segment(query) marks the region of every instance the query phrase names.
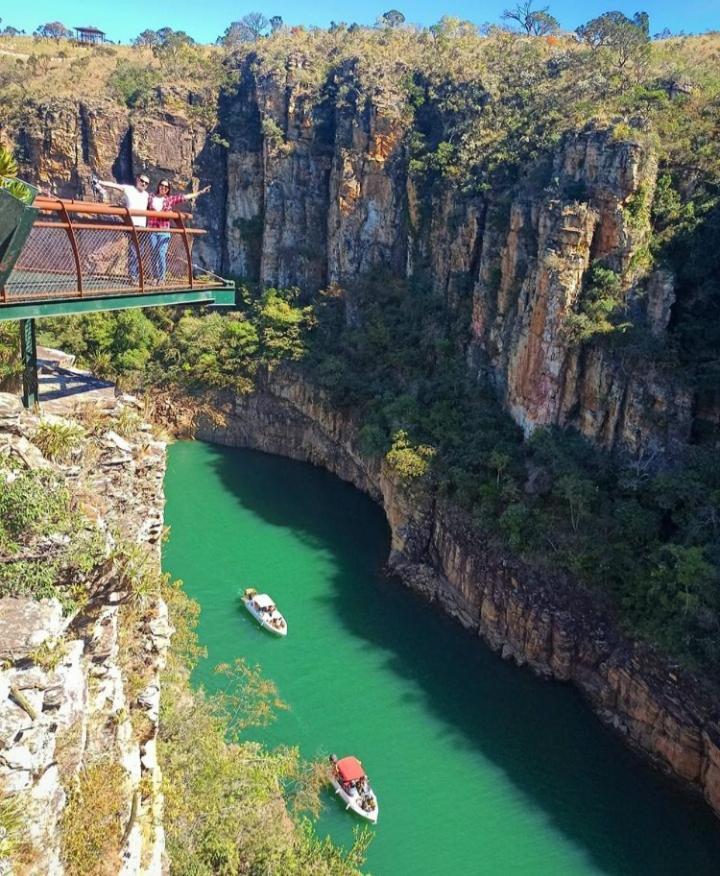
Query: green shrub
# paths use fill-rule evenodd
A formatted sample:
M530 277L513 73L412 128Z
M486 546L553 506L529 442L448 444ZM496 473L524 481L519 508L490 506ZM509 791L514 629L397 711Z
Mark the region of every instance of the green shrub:
M160 71L152 69L143 64L137 64L121 58L109 79L108 85L116 98L129 108L147 108L154 100L155 91L162 81L163 77Z
M128 406L124 406L121 410L114 423L114 430L123 437L131 438L137 435L144 420L139 413Z
M432 460L436 453L435 448L422 444L413 446L408 438L407 432L400 430L393 437L391 448L385 455L385 459L392 470L399 475L402 481L408 483L423 478L429 471Z
M44 321L41 339L75 354L81 364L91 367L100 375L105 377L122 378L143 373L165 339L164 331L142 310L133 309L121 311L91 314Z
M639 185L637 189L627 200L624 207L624 212L628 223L631 228L638 229L644 229L648 227L650 219L652 198L648 184L645 182Z
M614 271L595 262L588 270L576 311L567 313L563 321L563 333L568 342L573 345L578 345L597 336L625 330L630 326L628 322L620 323L617 317L624 304L624 292L620 276Z
M67 654L67 643L61 639L59 640L46 640L27 655L28 659L40 667L46 672L54 671L60 664Z
M0 862L4 861L11 862L24 843L25 829L25 807L20 796L0 798Z
M79 424L42 420L33 436L33 442L47 458L59 461L66 461L79 446L84 436L84 430Z
M14 471L0 468L0 549L7 557L0 565L0 597L26 595L38 598L59 598L66 610L72 610L87 597L83 583L104 554L103 536L87 522L81 514L73 509L70 494L54 473L41 470Z
M4 189L16 198L25 203L31 203L33 199L33 192L22 181L17 179L18 167L16 161L8 150L0 144L0 188Z
M261 127L264 138L269 142L274 145L278 144L284 141L284 132L272 117L266 116L262 120Z
M66 529L70 521L70 494L54 473L41 470L27 470L16 472L8 469L0 470L0 543L6 550L11 549L20 541L35 535L50 533L55 529L62 531Z
M4 391L12 391L20 387L22 375L22 362L20 354L20 338L17 324L13 321L3 321L0 325L0 388Z

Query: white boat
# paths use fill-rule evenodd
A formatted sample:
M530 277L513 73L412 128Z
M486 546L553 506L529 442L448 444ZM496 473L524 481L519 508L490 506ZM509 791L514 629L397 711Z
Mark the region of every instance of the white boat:
M284 617L278 610L273 600L268 594L258 593L253 588L248 588L243 592L242 602L250 613L264 629L276 635L287 636L287 624Z
M346 809L353 811L357 815L374 823L378 821L379 807L376 795L370 785L367 777L360 761L351 755L338 760L335 755L331 755L330 760L332 765L331 782L336 792L346 805Z

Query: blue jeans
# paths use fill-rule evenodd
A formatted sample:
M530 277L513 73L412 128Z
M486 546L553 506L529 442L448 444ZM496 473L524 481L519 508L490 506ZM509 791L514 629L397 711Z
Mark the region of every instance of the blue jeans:
M152 265L154 278L161 282L165 280L167 265L167 255L171 237L170 232L160 232L151 234Z
M133 238L128 235L128 265L129 275L132 283L137 284L139 281L139 267L137 250Z

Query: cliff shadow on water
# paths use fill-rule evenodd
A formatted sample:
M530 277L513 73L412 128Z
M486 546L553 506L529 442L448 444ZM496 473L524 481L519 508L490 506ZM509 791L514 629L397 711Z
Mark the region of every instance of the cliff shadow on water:
M289 529L313 549L332 555L334 569L329 597L335 617L349 636L384 654L386 670L411 685L432 717L451 734L455 744L488 760L551 826L584 852L596 867L607 874L716 873L720 852L720 828L703 804L684 795L667 779L644 764L592 717L579 694L569 686L540 679L503 661L476 638L383 572L391 538L381 510L366 496L334 476L313 466L253 451L212 446L212 466L225 488L242 506L273 526Z

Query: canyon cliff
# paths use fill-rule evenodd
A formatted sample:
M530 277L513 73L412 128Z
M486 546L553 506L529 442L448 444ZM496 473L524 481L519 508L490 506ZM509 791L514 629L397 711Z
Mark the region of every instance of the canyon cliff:
M25 175L63 196L91 196L90 173L130 180L140 169L172 178L180 189L198 180L213 183L212 193L198 202L196 220L211 232L197 247L196 259L214 270L268 286L300 288L308 297L327 286L344 288L361 277L387 273L433 286L466 329L468 366L479 378L492 380L505 407L527 434L547 424L573 427L605 449L621 449L642 460L676 456L698 431L716 436L720 413L716 391L698 390L681 374L659 361L590 337L580 344L568 335L567 320L579 310L590 267L597 262L622 277L625 315L661 347L674 316L675 276L667 266L647 267L650 206L658 175L658 160L645 133L592 126L562 138L551 153L527 167L516 184L478 194L412 170L410 142L424 124L409 117L397 99L358 100L352 91L354 71L337 68L321 88L308 86L302 60L289 59L283 69L261 72L252 62L240 65L235 84L219 96L217 128L212 132L174 111L129 111L111 103L52 102L25 108L21 125L10 132Z
M506 410L527 435L540 426L556 425L577 430L601 448L632 458L641 473L673 460L699 436L717 443L720 409L717 386L695 385L686 373L639 346L612 344L597 330L580 339L567 330L581 316L594 269L599 265L621 284L621 316L641 332L647 347L669 349L678 310L678 278L670 265L650 259L651 204L662 179L656 144L642 123L582 122L533 155L511 183L468 186L419 157L414 142L419 137L434 145L433 162L442 157L442 114L429 98L412 111L406 97L385 83L369 88L358 65L343 61L319 80L301 52L270 65L252 57L236 62L234 82L219 95L216 128L206 129L170 107L128 111L109 101L28 103L9 134L26 176L64 196L90 196L90 174L130 181L139 170L173 178L179 189L197 181L214 184L211 195L197 202L196 220L210 231L196 251L197 260L222 273L267 286L298 286L305 302L326 288L343 298L347 323L363 319L353 304L353 283L398 278L432 289L444 301L444 318L456 324L467 370L481 383L490 382ZM370 459L360 451L357 422L296 376L277 374L255 395L215 399L228 418L225 428L200 419L199 437L281 453L322 465L382 501L393 533L392 565L405 582L434 599L498 651L546 676L573 682L584 692L601 718L624 734L630 743L701 793L720 812L720 730L716 690L622 635L611 609L562 574L541 573L493 546L463 513L432 494L405 489L380 458ZM479 92L478 107L490 97Z
M426 488L405 484L384 460L365 456L358 440L360 423L350 414L336 411L323 393L287 369L270 375L254 394L235 396L223 394L206 398L215 412L210 418L204 403L190 420L183 402L167 401L158 408L162 417L176 432L227 445L253 448L320 465L368 494L384 508L392 536L389 567L407 585L440 606L502 655L546 678L571 682L584 694L600 719L624 737L627 743L686 786L702 794L710 806L720 815L720 712L716 690L700 678L622 634L611 607L563 575L539 570L507 555L463 513Z

